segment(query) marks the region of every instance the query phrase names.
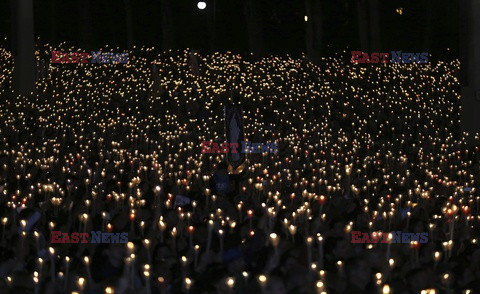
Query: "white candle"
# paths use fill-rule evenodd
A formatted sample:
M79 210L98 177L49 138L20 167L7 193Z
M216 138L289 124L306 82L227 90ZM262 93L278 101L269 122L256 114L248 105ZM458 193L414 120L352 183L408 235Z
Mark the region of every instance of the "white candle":
M387 247L386 260L388 261L390 257L390 249L393 237L393 234L392 233L388 233L387 242L388 243Z
M161 231L160 234L160 242L163 243L164 243L164 232L166 228L166 224L163 221L163 217L160 217L159 223L160 231Z
M213 228L214 224L213 220L209 220L208 223L208 236L207 243L206 252L209 252L211 245L211 241Z
M146 284L146 290L147 294L149 294L151 293L150 278L150 265L146 264L148 265L144 265L144 273Z
M224 232L221 228L218 232L220 240L220 253L223 253L224 249Z
M308 266L309 268L312 263L312 253L311 246L312 248L313 238L311 237L307 237L306 241L307 245Z
M55 281L55 252L54 248L50 247L49 246L50 260L50 266L51 280L54 281Z
M3 244L5 240L5 236L6 224L8 223L8 219L9 218L6 217L2 218L2 242Z
M143 243L145 247L147 252L148 264L151 264L151 258L150 245L150 241L148 239L144 239L143 242Z
M317 233L317 239L319 247L319 259L318 261L320 269L323 269L324 267L324 255L323 242L323 238L321 234L319 233Z
M88 256L85 256L83 259L85 266L86 266L87 274L88 283L92 283L93 281L93 280L90 269L90 261Z
M194 260L194 267L196 270L198 263L199 251L200 247L199 245L195 245L194 248L195 255Z
M67 255L65 258L65 264L66 272L64 284L64 291L66 291L69 279L69 271L70 263L70 259Z
M278 257L278 252L279 238L276 233L271 233L270 236L271 242L274 248L274 251L275 257Z
M38 294L39 292L39 281L38 272L35 271L34 273L33 280L34 284L34 288L35 294Z

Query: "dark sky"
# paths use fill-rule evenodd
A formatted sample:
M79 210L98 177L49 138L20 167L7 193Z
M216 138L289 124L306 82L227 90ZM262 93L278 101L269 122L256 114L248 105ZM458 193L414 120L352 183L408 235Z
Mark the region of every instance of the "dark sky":
M421 52L428 51L435 58L443 59L456 58L458 54L458 1L446 0L390 0L386 1L380 0L380 26L383 51L400 50L411 52ZM81 26L92 25L93 32L88 50L94 50L106 44L127 48L127 38L124 0L114 0L81 1L75 0L34 0L35 26L35 34L46 42L55 41L66 41L70 44L79 46L84 44L80 34ZM304 0L259 0L260 10L267 54L290 54L297 56L305 50ZM359 48L359 41L357 25L356 0L321 0L323 5L324 45L324 55L331 55L339 51ZM176 0L174 5L175 41L177 48L195 48L205 52L209 50L209 36L208 17L212 14L213 0L205 0L208 4L207 9L202 11L197 8L197 1L189 0ZM216 0L216 41L213 48L218 51L225 51L229 50L243 54L248 52L248 38L242 5L244 0ZM161 31L160 0L131 0L134 26L134 43L138 45L161 46ZM1 0L0 5L0 36L5 37L10 36L10 0ZM431 34L427 34L427 9L429 2L436 4L432 6L432 23ZM90 18L86 18L79 12L81 5L90 5ZM403 7L403 15L399 15L395 11L399 7ZM446 48L450 48L451 52L446 52Z

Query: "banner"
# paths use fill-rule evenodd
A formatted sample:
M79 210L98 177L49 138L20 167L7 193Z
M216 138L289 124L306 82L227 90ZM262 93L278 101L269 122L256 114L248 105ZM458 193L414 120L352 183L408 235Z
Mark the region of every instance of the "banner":
M226 141L230 143L238 143L238 146L242 146L242 141L244 141L244 131L242 111L242 107L239 105L231 104L227 104L224 109L225 113L225 121L226 137ZM229 152L227 156L228 161L229 165L229 171L235 173L240 173L243 168L243 164L245 161L245 153L237 152L239 153L233 153ZM241 169L238 168L242 166Z

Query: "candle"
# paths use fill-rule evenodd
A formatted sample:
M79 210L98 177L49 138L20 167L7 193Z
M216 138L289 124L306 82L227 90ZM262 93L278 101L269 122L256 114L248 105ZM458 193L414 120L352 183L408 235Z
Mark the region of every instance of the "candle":
M166 228L166 224L163 222L163 218L161 215L159 222L160 232L161 230L160 237L160 242L163 243L164 241L164 232Z
M337 263L337 269L340 276L344 277L344 276L345 272L344 274L343 262L340 260L338 260Z
M39 231L34 231L34 235L36 244L37 255L39 253L40 249L39 241L40 235L38 232Z
M151 258L150 245L150 241L148 239L144 239L143 242L143 243L145 247L147 252L148 264L151 264Z
M141 221L140 224L141 232L141 236L144 237L144 228L145 224L144 221Z
M224 231L221 229L218 230L218 231L220 242L220 253L222 254L224 250Z
M323 213L323 209L324 205L326 202L326 197L323 195L322 194L319 198L320 208L319 216Z
M453 244L453 240L449 240L447 243L448 253L448 258L450 258L452 253Z
M417 241L411 241L411 247L414 251L415 255L415 260L418 264L419 262L419 251L420 243Z
M6 217L2 218L2 243L6 242L5 241L5 237L6 225L8 223L8 219L9 218Z
M194 248L194 255L195 253L194 260L194 268L196 269L198 264L198 260L200 247L199 245L195 245Z
M309 268L312 263L312 248L313 238L309 236L306 240L307 246L307 254L308 266Z
M437 251L436 251L434 253L434 269L436 268L439 261L441 257L441 252Z
M213 220L209 220L208 223L208 236L207 243L206 252L209 252L211 244L212 233L214 224Z
M79 277L77 280L77 285L80 290L83 291L85 287L85 279L83 277Z
M186 277L184 280L185 289L187 290L187 293L189 293L189 291L192 285L192 280L190 278Z
M82 217L83 227L84 225L83 233L86 233L87 229L88 220L89 218L88 214L84 213L83 215L82 213Z
M51 280L54 281L55 281L55 251L53 247L49 247L50 259L50 265Z
M324 259L323 242L323 238L321 234L319 233L317 233L317 238L319 249L319 259L318 261L320 269L323 269L324 267Z
M319 280L316 283L317 290L316 293L320 294L327 293L324 290L324 285L323 281Z
M378 274L377 272L375 276L376 278L376 285L379 286L382 284L382 273L378 272Z
M88 256L85 256L83 259L84 264L87 270L87 274L88 282L91 283L93 282L93 280L90 269L90 261Z
M390 256L390 250L392 242L393 236L393 234L392 233L388 233L387 242L388 243L387 246L387 250L386 257L387 261L389 260Z
M102 215L102 231L105 227L105 225L107 214L107 212L103 211L101 215Z
M134 275L135 263L136 255L133 253L131 253L130 256L130 261L131 259L130 266L130 285L131 289L134 289L135 285Z
M144 271L143 273L145 278L146 286L146 293L149 294L151 293L150 278L150 266L151 265L148 264L144 265Z
M253 210L251 210L251 209L247 211L247 213L249 220L249 229L252 230L252 224Z
M208 210L209 206L209 198L211 190L207 188L208 189L205 189L206 202L205 203L205 209Z
M411 214L409 210L407 213L407 223L406 228L408 231L410 220L410 216Z
M43 260L42 258L38 258L37 261L38 267L39 277L41 280L43 268Z
M33 293L38 294L39 292L39 280L38 273L39 272L35 271L33 276L34 288L34 289L35 292Z
M296 233L296 231L297 229L295 225L290 225L288 228L289 232L291 236L292 242L294 242L294 237Z
M226 280L226 282L227 286L230 288L231 292L234 287L235 283L235 279L233 277L228 277Z
M196 229L192 226L190 226L186 229L188 230L189 238L189 246L191 250L193 246L193 234L195 230Z
M238 215L238 219L241 223L243 221L242 216L242 211L243 203L241 200L237 205Z
M173 227L171 231L172 241L173 245L173 249L176 250L176 239L177 231L176 227Z
M267 283L267 278L266 276L262 274L263 275L259 275L258 280L260 284L262 291L263 294L265 292L265 290Z
M70 263L70 259L67 255L65 258L65 264L66 272L64 284L64 291L66 291L69 279L69 271Z
M276 233L271 233L270 235L270 239L272 244L274 248L274 251L275 257L278 257L278 252L279 238Z

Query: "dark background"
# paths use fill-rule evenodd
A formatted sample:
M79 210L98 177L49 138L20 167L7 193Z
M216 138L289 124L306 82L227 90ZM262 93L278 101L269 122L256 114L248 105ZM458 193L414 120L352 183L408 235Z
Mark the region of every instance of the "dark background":
M379 0L379 8L382 51L401 50L409 52L429 52L434 59L449 59L458 58L459 28L458 1L446 0L416 0L412 1L388 0ZM41 38L42 42L57 44L65 40L70 45L79 46L87 50L95 50L107 44L124 49L128 48L125 1L121 0L80 1L76 0L34 0L35 36ZM174 21L175 49L194 48L206 53L213 51L231 51L244 54L248 53L248 38L243 10L243 0L216 0L215 41L212 48L209 42L210 31L207 18L213 18L213 0L206 0L208 9L202 10L197 9L197 1L189 0L173 1L172 17ZM298 56L305 51L305 8L303 0L258 0L266 54L287 54ZM323 16L323 56L329 56L344 50L359 49L358 24L356 6L356 0L322 0ZM140 0L130 0L133 25L133 44L160 47L162 42L160 1ZM0 35L2 39L11 35L11 13L10 0L0 0ZM81 32L89 27L89 38L83 38ZM430 6L432 16L429 30L427 13ZM89 15L81 14L81 7L86 5ZM395 12L398 7L403 7L403 16Z

